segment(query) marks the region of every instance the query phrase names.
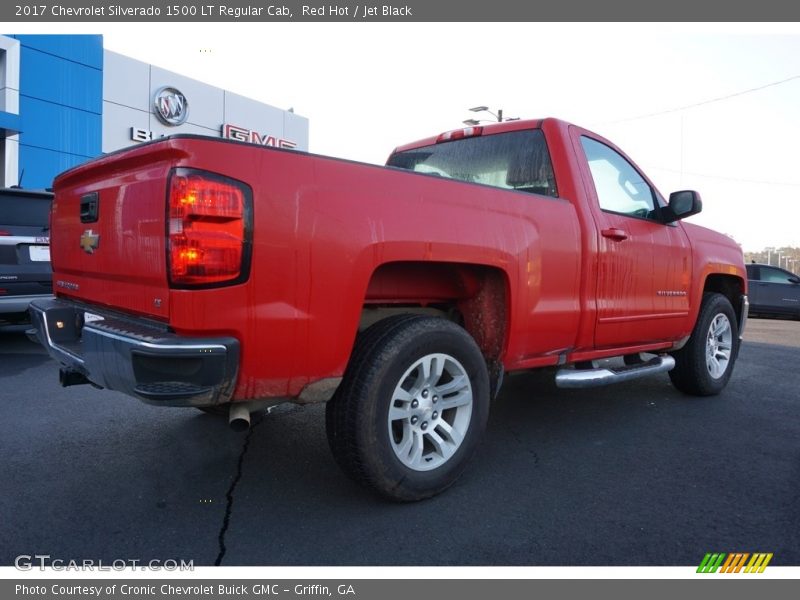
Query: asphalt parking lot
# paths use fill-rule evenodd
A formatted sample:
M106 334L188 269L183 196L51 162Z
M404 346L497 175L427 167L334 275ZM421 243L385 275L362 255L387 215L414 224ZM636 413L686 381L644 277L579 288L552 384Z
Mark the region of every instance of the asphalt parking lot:
M447 493L423 503L397 505L375 498L344 477L326 447L323 407L282 407L258 419L248 435L231 432L223 420L190 409L154 408L122 395L81 386L63 389L58 386L56 364L18 330L0 331L0 459L0 565L13 565L17 555L47 554L61 560L193 560L195 565L530 565L698 565L706 552L773 552L773 565L800 565L800 322L752 319L732 380L722 396L701 399L682 396L664 375L594 390L557 390L550 370L509 377L492 411L487 435L465 476Z

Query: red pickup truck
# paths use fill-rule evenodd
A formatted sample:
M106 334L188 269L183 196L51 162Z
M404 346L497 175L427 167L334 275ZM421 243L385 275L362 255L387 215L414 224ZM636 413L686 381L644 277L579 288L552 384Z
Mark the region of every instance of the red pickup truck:
M719 394L731 377L747 315L747 280L741 250L730 238L680 220L702 210L697 192L675 191L666 202L646 176L613 144L592 132L553 118L456 130L395 149L385 167L204 137L175 136L104 156L62 174L56 179L51 241L55 299L35 302L31 311L38 339L61 365L62 385L85 383L126 393L150 403L229 412L232 425L247 426L251 412L280 402L327 402L327 432L333 454L346 473L387 497L403 500L423 499L445 489L459 476L485 428L491 399L498 393L505 372L553 366L560 387L588 387L667 371L678 390L695 395Z

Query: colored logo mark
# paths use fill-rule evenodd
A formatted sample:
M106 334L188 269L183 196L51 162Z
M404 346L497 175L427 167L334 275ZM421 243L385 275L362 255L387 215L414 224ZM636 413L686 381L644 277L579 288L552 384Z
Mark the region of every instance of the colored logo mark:
M175 126L183 124L186 120L188 116L189 105L185 95L175 88L170 86L166 86L159 89L154 96L154 112L161 122L170 126Z
M697 569L697 573L737 573L741 572L748 573L763 573L773 556L773 553L707 553Z

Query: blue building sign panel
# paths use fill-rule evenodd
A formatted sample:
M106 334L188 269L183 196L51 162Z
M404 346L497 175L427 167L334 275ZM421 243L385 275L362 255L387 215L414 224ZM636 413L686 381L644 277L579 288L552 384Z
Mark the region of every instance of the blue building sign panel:
M19 139L19 163L20 185L26 188L50 187L55 174L99 155L102 150L103 58L103 41L101 35L11 35L20 42Z

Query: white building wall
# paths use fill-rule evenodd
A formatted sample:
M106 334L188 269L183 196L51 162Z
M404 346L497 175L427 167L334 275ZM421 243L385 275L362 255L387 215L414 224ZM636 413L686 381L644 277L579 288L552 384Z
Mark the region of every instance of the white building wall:
M104 55L103 82L103 104L102 151L106 153L133 144L130 133L131 127L149 129L150 105L150 65L141 62L122 55L105 50Z
M294 143L298 150L308 151L309 119L272 106L106 50L104 54L103 152L109 152L138 143L130 138L132 128L149 132L153 140L165 135L180 134L197 134L220 138L223 125L228 123L253 132L265 140L269 137ZM169 126L162 123L153 112L153 99L156 92L165 85L178 89L187 99L189 110L186 122L178 126Z
M18 40L0 35L0 111L19 115L20 44ZM19 184L19 135L8 135L3 142L2 155L2 173L0 173L0 186L10 186Z

